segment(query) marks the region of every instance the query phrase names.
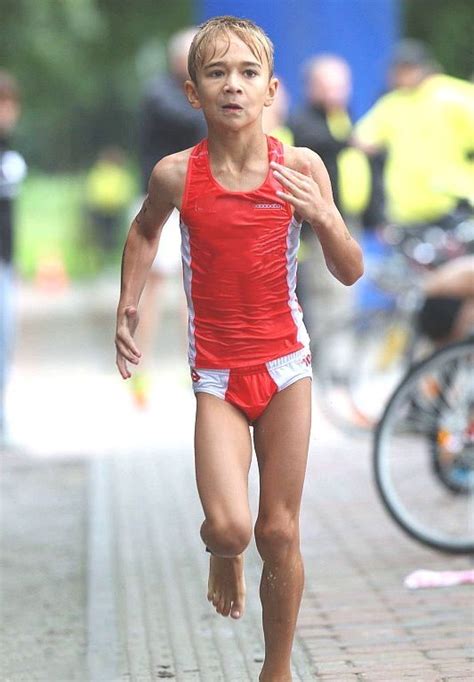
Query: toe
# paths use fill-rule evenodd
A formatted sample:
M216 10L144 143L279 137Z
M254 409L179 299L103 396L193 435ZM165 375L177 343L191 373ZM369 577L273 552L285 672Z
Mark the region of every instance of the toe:
M222 615L226 617L228 617L230 613L231 607L231 602L228 600L225 601L224 607L222 611Z
M231 611L231 616L234 618L239 618L242 616L244 608L244 596L243 594L236 597L238 598L234 600Z
M223 612L225 605L225 598L222 596L218 603L217 608L218 609L216 609L219 614L223 614Z

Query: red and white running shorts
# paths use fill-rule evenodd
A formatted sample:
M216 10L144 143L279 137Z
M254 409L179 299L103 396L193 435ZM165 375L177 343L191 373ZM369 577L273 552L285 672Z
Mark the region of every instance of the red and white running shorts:
M294 353L257 365L233 369L199 369L191 368L191 373L194 393L203 392L211 394L228 402L244 412L249 422L254 422L265 410L274 394L289 386L300 379L308 377L312 379L311 353L308 348L303 348Z

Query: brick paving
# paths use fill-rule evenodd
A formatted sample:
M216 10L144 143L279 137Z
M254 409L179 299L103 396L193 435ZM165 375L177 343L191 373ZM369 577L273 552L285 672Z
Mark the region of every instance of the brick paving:
M344 439L323 422L323 417L316 413L302 509L302 550L305 562L306 581L292 660L294 681L323 680L381 682L396 680L439 681L473 678L472 626L473 589L467 586L410 592L403 587L403 578L415 568L464 568L470 565L468 558L445 556L426 549L404 536L386 515L375 494L370 470L370 441ZM99 466L110 485L95 492L109 508L108 542L114 547L117 585L112 606L117 616L117 641L122 654L115 659L118 680L152 680L171 677L178 680L235 681L257 680L263 654L258 587L261 564L253 541L246 554L247 610L239 623L217 615L206 599L208 557L198 534L203 515L195 486L192 449L161 452L158 445L154 455L124 456L91 462L91 474ZM258 495L258 472L254 458L250 474L250 499L254 520ZM100 656L93 661L100 680Z
M203 515L195 485L192 440L194 403L185 368L168 352L154 379L159 389L147 415L132 413L126 388L112 372L109 345L114 306L108 301L100 318L104 330L98 331L96 318L81 317L81 331L71 351L69 320L60 363L49 352L50 324L27 331L37 353L22 349L11 389L12 431L32 457L10 456L2 459L2 606L3 644L0 667L1 682L151 682L167 678L185 682L256 682L262 661L263 646L258 586L262 566L253 541L246 554L247 604L245 616L238 622L220 617L206 600L208 558L198 534ZM391 522L376 496L372 478L369 439L348 439L333 430L316 410L301 515L301 538L306 578L292 661L294 681L324 680L337 682L468 681L473 680L473 590L466 586L410 592L403 587L404 576L417 568L460 569L471 566L469 558L441 555L410 540ZM250 499L254 520L257 512L258 474L254 458L250 474ZM81 354L81 348L100 348L101 355Z

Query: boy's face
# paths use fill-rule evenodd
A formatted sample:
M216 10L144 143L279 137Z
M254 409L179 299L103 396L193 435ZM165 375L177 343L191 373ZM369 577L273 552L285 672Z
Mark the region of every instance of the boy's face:
M202 109L209 126L229 128L233 130L242 129L260 118L264 106L270 106L275 96L278 85L277 78L269 78L269 67L265 57L261 60L254 55L249 47L233 34L229 34L230 46L224 38L217 39L215 53L207 55L197 75L197 83L188 80L185 85L188 99L194 108Z

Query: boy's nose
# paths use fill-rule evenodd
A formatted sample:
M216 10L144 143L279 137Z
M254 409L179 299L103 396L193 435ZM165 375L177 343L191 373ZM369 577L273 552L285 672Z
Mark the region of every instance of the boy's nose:
M227 92L241 92L242 90L240 83L237 77L230 75L229 75L224 86L224 90Z

